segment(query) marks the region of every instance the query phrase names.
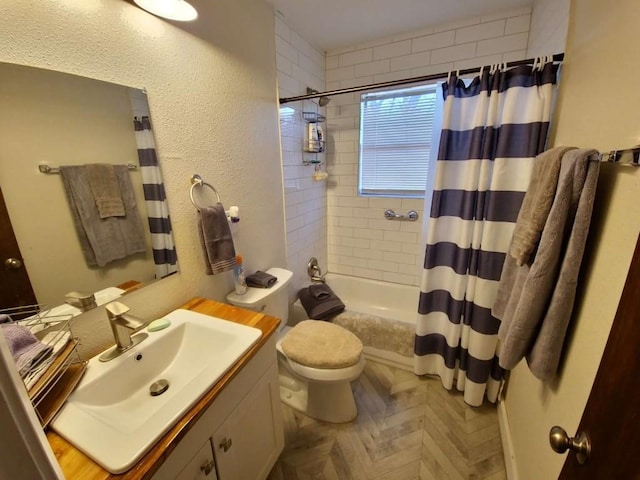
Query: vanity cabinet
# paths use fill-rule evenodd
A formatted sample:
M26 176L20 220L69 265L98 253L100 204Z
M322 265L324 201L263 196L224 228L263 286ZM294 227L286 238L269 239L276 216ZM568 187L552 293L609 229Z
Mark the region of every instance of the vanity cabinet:
M273 410L280 411L279 398L279 387L277 382L272 381L272 375L267 375L247 395L233 412L218 429L212 437L216 467L220 480L261 479L266 478L277 459L282 449L280 443L281 423L279 429L274 420Z
M274 336L269 340L231 381L180 441L153 476L151 480L260 480L266 478L284 447L284 439L281 408L279 401L279 384L277 372L277 361Z
M177 480L218 480L215 468L213 453L210 441L207 441L200 449L179 474L174 478Z

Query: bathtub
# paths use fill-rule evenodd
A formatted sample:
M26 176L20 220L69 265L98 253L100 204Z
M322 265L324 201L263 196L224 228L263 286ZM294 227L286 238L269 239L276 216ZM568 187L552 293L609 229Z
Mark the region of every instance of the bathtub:
M413 370L413 345L419 295L419 287L410 286L338 274L328 273L325 277L326 282L345 304L346 310L331 321L346 328L359 337L363 342L365 356L373 360L409 370ZM299 300L293 304L288 324L293 325L307 317L303 307Z

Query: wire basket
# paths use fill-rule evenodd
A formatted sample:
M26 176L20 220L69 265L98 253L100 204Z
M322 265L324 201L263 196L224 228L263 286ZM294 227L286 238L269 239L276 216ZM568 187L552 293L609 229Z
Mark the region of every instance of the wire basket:
M28 329L45 347L40 347L41 353L25 365L20 365L19 372L31 401L43 427L47 426L62 406L79 381L86 368L86 362L81 359L77 351L79 341L72 336L71 326L72 314L57 314L42 303L0 310L3 325L11 323Z

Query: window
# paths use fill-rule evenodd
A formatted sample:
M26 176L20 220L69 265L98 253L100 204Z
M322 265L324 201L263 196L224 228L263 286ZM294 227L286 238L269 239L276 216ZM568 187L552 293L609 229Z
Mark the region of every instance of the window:
M358 194L365 196L382 196L423 197L426 187L437 100L437 85L431 85L363 94L361 98L359 173Z

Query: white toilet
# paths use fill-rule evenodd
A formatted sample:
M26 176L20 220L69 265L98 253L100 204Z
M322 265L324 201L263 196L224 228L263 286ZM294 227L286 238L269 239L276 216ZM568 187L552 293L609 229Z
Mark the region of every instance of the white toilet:
M344 328L326 321L305 320L293 327L286 326L289 311L287 286L292 277L292 272L279 268L271 268L266 272L278 278L277 284L268 289L249 287L245 294L239 295L233 292L226 296L227 301L233 305L267 314L281 319L277 344L281 401L315 419L335 423L349 422L356 417L357 411L350 383L362 373L365 362L362 352L362 344L356 336Z

